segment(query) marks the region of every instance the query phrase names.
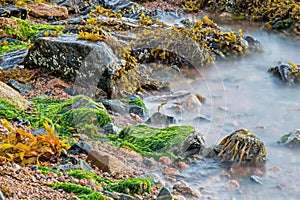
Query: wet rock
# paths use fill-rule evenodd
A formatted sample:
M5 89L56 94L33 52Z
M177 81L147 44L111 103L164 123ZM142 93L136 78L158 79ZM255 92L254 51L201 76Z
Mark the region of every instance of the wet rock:
M0 99L6 101L14 106L19 109L26 109L29 107L30 103L25 99L15 90L6 84L0 81Z
M28 5L29 11L30 9L29 15L30 15L37 18L43 18L54 17L58 19L64 19L68 18L68 11L66 7L56 6L52 6L48 4L40 3L35 3Z
M223 161L221 162L229 163L233 165L263 165L266 160L266 151L264 143L259 140L256 136L246 129L241 129L234 132L228 136L223 139L214 149L217 156L217 159Z
M256 175L251 175L250 178L250 180L256 183L263 185L263 179L260 177Z
M157 200L171 200L173 199L172 195L170 191L167 187L163 187L160 191L157 197Z
M185 140L185 138L192 134L194 134L195 130L192 126L172 126L164 128L158 128L150 127L146 125L138 125L136 126L132 126L126 127L119 133L118 137L124 142L124 146L134 150L142 154L151 155L168 156L172 157L177 156L185 156L185 149L183 144Z
M199 192L198 192L190 186L185 182L184 181L180 181L180 182L174 184L173 186L173 190L177 191L178 192L187 198L193 198L198 197L199 199L200 195Z
M75 154L77 155L83 153L87 155L89 154L89 152L94 148L91 145L84 141L80 142L78 142L71 146L69 150L68 148L68 153Z
M296 129L298 130L289 133L282 136L279 142L280 143L281 143L287 147L294 148L299 148L300 146L300 129Z
M164 169L162 172L163 175L169 175L176 176L180 174L180 171L174 168L167 168L169 167L165 168Z
M29 50L25 49L23 50L18 50L6 53L7 54L1 55L2 60L1 58L0 63L0 68L4 69L5 70L11 69L17 66L22 65L24 61L24 57L27 55L28 51Z
M111 123L109 123L107 124L102 127L104 134L117 134L121 131L119 127L118 128L115 124Z
M139 19L139 17L142 13L149 14L150 14L150 11L139 4L128 0L100 0L99 2L100 6L107 8L108 8L114 11L118 11L125 17L136 19Z
M34 89L34 86L32 85L22 84L17 81L16 81L12 79L11 79L6 83L10 86L19 92L23 94L26 92Z
M205 144L203 136L200 132L195 132L186 137L181 146L181 150L180 155L184 156L182 157L187 157L192 155L200 153L205 147Z
M174 117L158 112L154 112L156 113L153 113L149 119L145 122L146 124L155 125L165 125L176 124L176 119Z
M119 159L112 155L108 154L107 153L95 150L92 150L89 154L87 158L87 161L96 166L101 170L104 172L107 172L113 175L117 174L115 173L120 173L128 171L127 166L119 160Z
M74 24L79 25L85 25L84 19L85 20L86 20L90 18L90 16L88 15L83 15L85 16L76 17L68 19L57 21L51 22L52 25L66 25L66 24L70 25ZM67 33L68 28L66 26L66 31L65 29L64 33Z
M285 63L279 62L278 65L272 68L268 69L268 71L285 83L291 86L299 82L300 78L300 65L296 65L292 63Z
M160 164L164 165L168 165L167 166L172 164L172 162L170 158L166 156L163 156L159 158L159 160Z
M37 39L30 51L25 59L25 66L29 68L40 68L45 71L50 72L54 75L66 79L78 86L85 87L87 90L85 94L93 98L96 96L97 88L102 89L106 94L106 98L114 98L131 96L140 88L149 86L152 89L159 90L168 86L161 81L152 78L150 72L154 70L146 66L138 65L133 68L128 69L128 65L133 63L130 61L126 61L115 55L113 50L122 49L122 46L118 46L118 42L111 38L103 42L92 42L81 40L77 40L77 35L73 34L69 35L61 35L56 38L43 37Z
M101 100L102 104L106 107L106 109L111 111L114 113L127 114L132 113L138 115L143 118L145 117L146 110L141 106L134 104L134 100L129 100L125 99L121 100L113 99L109 100L107 99L103 99L105 100ZM141 98L140 101L142 102Z
M92 1L88 1L74 0L50 0L50 2L57 3L57 5L66 7L68 10L69 14L77 14L83 11L92 5Z
M44 128L40 128L38 129L37 129L33 131L32 132L31 134L35 136L41 135L42 134L46 134L46 129Z
M7 17L5 18L15 17L23 19L26 19L27 15L27 9L23 7L16 7L13 5L8 5L10 6L2 7L0 9L0 17Z
M94 169L84 160L80 159L79 162L79 169L83 170L84 171L91 171Z
M5 198L1 190L0 192L0 200L5 200Z

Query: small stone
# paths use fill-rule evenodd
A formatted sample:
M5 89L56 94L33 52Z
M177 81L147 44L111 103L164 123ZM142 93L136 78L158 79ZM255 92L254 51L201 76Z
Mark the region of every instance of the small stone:
M173 199L172 195L170 191L167 187L163 187L160 191L157 197L157 200L171 200Z
M200 197L200 194L185 182L183 181L181 181L179 182L175 184L174 183L173 189L177 191L181 194L186 197Z
M236 180L231 180L229 181L227 186L224 187L227 189L232 190L236 190L240 189L240 186L238 181Z
M117 174L119 172L124 172L129 171L126 165L119 160L119 159L112 155L96 150L91 150L87 158L87 162L91 161L91 164L96 166L101 170L104 172L107 172L113 175Z
M55 17L58 19L64 19L68 18L68 11L66 7L58 6L52 6L47 4L41 3L35 3L28 5L29 9L30 10L29 15L33 16L37 18L42 18Z
M184 162L178 162L177 165L181 170L187 169L188 167L188 165Z
M263 179L260 177L255 175L251 175L250 178L250 180L256 183L263 185Z
M89 154L89 152L94 148L91 145L84 141L82 142L78 142L71 146L71 147L68 151L68 153L74 154L78 155L77 154L83 153L87 155Z
M159 158L159 162L163 165L166 165L167 166L172 164L172 162L170 158L165 156L163 156Z
M91 171L93 168L84 160L80 159L79 161L80 169L84 171Z
M165 175L175 175L175 176L180 174L180 171L174 168L165 168L162 173Z

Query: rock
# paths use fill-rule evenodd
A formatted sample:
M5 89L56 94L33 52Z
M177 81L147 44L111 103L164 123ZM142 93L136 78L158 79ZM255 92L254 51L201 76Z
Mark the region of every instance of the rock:
M62 6L66 7L70 15L71 14L77 14L83 11L92 5L92 1L88 1L74 0L50 0L50 2L56 3L60 6Z
M1 190L0 192L0 200L5 200L5 198Z
M178 192L187 198L189 197L190 198L195 198L195 197L199 198L200 196L199 192L198 192L195 190L185 182L184 181L180 181L180 182L174 184L173 186L173 190L177 191Z
M272 73L274 76L278 78L285 83L291 86L295 84L300 81L300 65L296 65L292 63L285 63L279 62L277 66L268 69L268 72Z
M150 14L150 11L145 8L141 5L128 0L102 0L100 1L99 2L100 6L111 9L114 11L118 11L125 17L136 19L140 19L139 18L142 13L149 14Z
M43 18L54 17L58 19L67 19L68 17L68 11L66 7L56 6L52 6L48 4L40 3L32 3L34 4L29 4L28 7L30 11L29 10L29 15L33 16L37 18Z
M28 51L29 50L26 49L22 50L17 50L10 52L7 53L3 55L1 55L0 66L3 70L6 70L11 69L15 67L23 64L24 58L27 55Z
M119 127L118 127L112 123L109 123L107 124L102 127L104 134L108 135L109 134L117 134L121 131Z
M89 154L89 152L94 148L91 145L84 141L80 142L78 142L71 146L69 150L68 148L68 153L75 154L77 155L83 153L87 155Z
M223 139L214 149L217 156L217 159L223 162L238 166L249 165L253 165L260 166L265 164L266 158L266 151L264 143L259 140L260 139L246 129L241 129L234 132L228 136Z
M116 157L111 155L104 152L99 151L95 150L91 150L87 158L87 162L91 162L91 164L96 166L101 170L104 172L107 172L111 174L111 175L115 175L117 173L123 173L130 170L127 169L127 166L123 163L117 158Z
M172 162L170 158L166 156L163 156L159 158L159 160L160 164L165 165L167 166L172 164Z
M289 133L282 136L279 142L280 143L281 143L287 147L294 148L296 148L300 147L300 129L296 129L298 130Z
M106 107L106 109L111 111L114 113L120 113L121 115L125 114L129 114L132 113L138 115L143 118L145 117L147 111L145 106L142 100L138 98L136 99L130 99L132 100L124 99L119 100L115 99L110 99L112 100L105 99L101 100L102 104Z
M33 131L32 132L31 134L35 136L41 135L42 134L46 134L46 129L44 128L40 128L38 129L37 129Z
M19 92L23 94L26 92L34 89L34 86L32 85L22 84L17 81L16 81L12 79L11 79L6 83L10 86Z
M180 174L180 171L174 168L167 168L169 167L165 168L164 169L162 172L163 175L169 175L176 176Z
M145 122L146 124L155 125L165 125L176 124L176 119L174 117L158 112L154 112L156 113L153 113L149 119Z
M157 200L171 200L173 199L172 195L170 191L167 187L163 187L160 191L157 197Z
M71 34L67 35L61 35L57 38L47 37L38 38L30 49L25 61L25 66L29 68L40 68L45 71L65 79L70 82L74 82L75 86L85 87L87 88L86 95L94 98L98 87L106 93L106 98L110 98L125 97L133 95L139 88L144 87L158 90L168 87L163 82L152 78L150 72L154 70L141 64L131 68L127 65L134 65L131 61L125 61L114 54L113 50L122 49L122 46L118 46L118 42L111 38L110 38L103 42L93 42L82 40L77 40L77 34Z
M8 5L10 6L2 7L0 9L0 17L7 17L5 18L15 17L23 19L26 19L27 17L27 9L23 7L16 7L13 5Z
M177 156L184 156L186 151L182 148L186 145L183 145L185 138L194 133L195 131L194 127L188 126L172 126L160 129L161 128L156 128L145 125L138 125L136 126L132 126L126 127L120 132L118 136L123 142L122 146L126 147L142 154L147 155L160 156L158 157L164 156L168 156L172 157Z
M256 175L251 175L250 178L250 180L261 185L263 185L263 179L260 177Z
M203 136L200 132L195 132L186 137L181 146L181 150L180 154L184 156L185 157L191 156L191 155L200 153L205 147L205 144Z
M0 99L6 101L14 106L18 109L24 110L28 108L30 104L27 100L22 97L19 93L9 86L4 83L0 81Z
M84 160L80 159L79 162L79 166L81 170L86 171L91 171L94 169Z

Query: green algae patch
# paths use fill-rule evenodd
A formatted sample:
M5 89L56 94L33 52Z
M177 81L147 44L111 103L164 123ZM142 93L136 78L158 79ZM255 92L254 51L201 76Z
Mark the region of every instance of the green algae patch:
M141 98L135 98L133 99L122 99L120 100L124 103L127 103L135 105L140 107L144 109L144 111L147 111L147 108L145 104Z
M82 170L71 170L67 172L68 175L78 179L93 179L98 185L102 182L106 182L106 186L104 186L104 190L117 192L122 193L128 193L128 190L130 194L142 194L145 192L150 192L152 184L151 179L143 178L130 178L125 180L113 181L112 181L107 178L103 178L91 172L89 172Z
M29 44L24 42L16 43L12 43L14 42L0 45L0 55L2 55L8 52L15 50L21 50L29 47Z
M99 183L104 182L108 184L112 183L112 181L107 178L103 178L91 172L86 171L82 170L71 170L67 172L68 175L78 179L92 179L96 181L96 183L101 184Z
M48 173L53 172L57 175L60 176L60 172L59 171L54 169L50 169L49 167L45 166L38 166L38 168L41 172L43 175L47 175Z
M0 99L0 118L4 118L5 119L10 120L20 117L24 115L24 112L22 110L16 109L13 105L8 103L9 102Z
M129 178L129 179L118 181L112 183L104 187L105 190L118 192L121 193L128 193L128 189L130 194L142 194L146 192L150 192L152 184L150 179L142 178Z
M33 102L37 104L35 110L40 120L34 122L34 126L40 126L40 123L43 123L43 121L49 119L54 122L59 133L61 133L64 135L71 132L78 132L90 135L97 133L98 128L112 121L104 106L101 104L95 102L87 96L79 95L65 101L53 100L35 99Z
M78 185L71 183L57 183L53 184L48 184L54 189L62 189L66 192L70 193L74 193L79 199L86 200L99 200L106 199L104 195L98 192L96 192L91 189L87 187Z
M144 155L150 156L159 157L164 155L174 157L173 151L179 149L181 144L187 136L195 132L194 127L190 126L174 126L163 128L158 128L150 127L146 125L138 125L136 126L130 126L125 128L119 133L118 138L113 142L119 142L119 146L133 150Z

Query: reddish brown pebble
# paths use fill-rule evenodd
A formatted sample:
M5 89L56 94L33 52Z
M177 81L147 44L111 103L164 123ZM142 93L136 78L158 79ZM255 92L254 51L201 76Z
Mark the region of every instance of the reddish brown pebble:
M181 170L187 169L188 167L188 165L186 163L182 162L178 162L177 165Z
M163 156L159 158L159 160L160 164L164 165L168 165L167 166L172 164L172 162L170 158L165 156Z

